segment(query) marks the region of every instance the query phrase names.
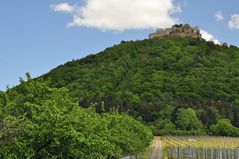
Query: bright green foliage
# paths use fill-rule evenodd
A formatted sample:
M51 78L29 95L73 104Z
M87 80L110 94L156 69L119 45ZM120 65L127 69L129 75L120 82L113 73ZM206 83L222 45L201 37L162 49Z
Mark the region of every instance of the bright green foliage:
M186 106L194 109L206 129L209 125L214 124L221 118L226 118L231 120L232 124L239 127L239 97L238 91L239 89L239 49L233 46L227 47L226 45L220 46L200 39L167 37L167 38L125 42L107 49L99 54L88 56L82 59L69 62L56 68L42 77L46 80L50 79L50 85L54 87L67 87L72 97L76 97L80 105L84 107L89 107L92 103L96 104L97 112L101 112L101 103L105 102L105 110L108 111L113 107L118 107L120 111L129 112L129 114L136 118L141 117L145 122L152 123L159 120L168 119L173 122L175 121L177 110ZM161 117L170 115L162 113L168 110L169 105L172 109L170 117Z
M176 122L177 126L180 130L185 130L189 131L198 130L202 129L202 124L197 117L196 113L193 109L189 108L185 109L183 108L181 108L178 110Z
M63 88L59 89L53 88L49 88L46 83L34 81L29 76L27 82L21 81L21 85L17 87L0 94L1 95L0 102L1 117L0 124L0 158L72 158L93 159L111 157L118 157L128 153L133 154L143 150L147 146L149 145L151 137L150 131L140 123L129 117L125 114L121 116L120 114L106 114L102 116L96 113L93 108L85 109L78 106L69 95L67 89ZM128 140L119 141L120 139L124 139L121 134L117 133L115 134L112 132L119 132L123 130L124 135L127 136ZM117 121L119 122L114 123L114 118L121 118L128 122L127 124ZM141 145L136 137L138 135L142 142ZM113 140L114 138L119 140ZM127 145L126 147L121 145Z
M177 111L175 119L174 118L166 117L172 113L170 109L170 107L168 107L164 113L160 113L160 117L161 116L164 118L160 118L154 123L153 130L154 135L199 135L205 135L206 133L201 122L198 118L194 109L190 108L181 108Z
M26 121L24 117L22 116L14 116L9 113L9 111L10 105L7 105L7 101L6 97L4 93L0 92L0 148L4 146L6 143L10 142L14 139L16 135L18 135L21 130L26 127ZM1 159L1 154L0 157Z
M147 128L140 123L141 122L136 121L131 117L125 114L119 114L114 112L112 113L107 113L103 115L104 119L107 124L110 131L111 136L110 140L112 143L116 143L118 149L121 149L123 154L126 154L133 155L132 152L140 153L145 147L147 147L149 142L152 141L152 132Z
M239 128L234 127L231 123L230 120L226 119L223 119L219 120L217 124L213 125L210 126L210 129L213 135L228 136L239 136Z

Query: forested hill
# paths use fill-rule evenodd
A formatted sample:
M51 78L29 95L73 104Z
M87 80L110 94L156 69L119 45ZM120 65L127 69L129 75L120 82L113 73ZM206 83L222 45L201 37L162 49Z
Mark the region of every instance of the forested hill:
M219 45L215 45L211 42L207 42L202 39L165 37L161 39L154 39L139 41L122 42L95 55L90 55L82 59L69 62L54 69L42 77L45 79L50 79L51 87L67 87L73 97L76 97L82 107L86 107L93 103L99 112L103 109L107 111L111 107L118 107L120 111L127 111L135 117L149 123L159 123L159 129L164 120L170 128L180 128L178 121L180 117L180 112L183 114L182 110L194 110L199 120L203 124L205 129L210 125L215 124L221 119L225 118L230 119L233 125L239 127L239 50L236 46ZM193 125L181 129L186 130L194 130Z

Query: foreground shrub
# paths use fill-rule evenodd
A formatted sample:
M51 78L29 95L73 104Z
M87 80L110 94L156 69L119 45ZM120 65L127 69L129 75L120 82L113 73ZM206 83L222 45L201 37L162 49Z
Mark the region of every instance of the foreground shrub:
M120 157L125 154L133 154L141 151L150 143L152 136L149 129L126 114L118 114L117 112L101 115L96 113L93 108L84 109L78 106L68 94L68 90L64 88L59 89L53 88L49 88L46 83L33 81L29 78L28 82L21 81L21 85L15 88L2 93L0 97L0 131L0 158L75 158L88 159Z

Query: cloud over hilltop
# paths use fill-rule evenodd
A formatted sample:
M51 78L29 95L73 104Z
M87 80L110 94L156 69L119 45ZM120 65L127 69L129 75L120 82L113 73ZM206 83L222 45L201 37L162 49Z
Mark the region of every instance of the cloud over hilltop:
M218 40L212 35L206 31L201 29L200 28L200 32L202 36L202 38L206 40L207 41L211 41L215 43L216 44L222 44L218 41L220 40Z
M71 5L67 3L52 4L50 6L54 11L58 12L62 12L72 14L73 20L67 25L68 27L77 26L92 27L97 28L101 30L107 30L122 31L132 29L137 29L158 28L158 27L162 28L170 26L177 23L177 18L174 16L181 11L180 7L173 2L173 0L119 0L85 0L85 4L81 6Z

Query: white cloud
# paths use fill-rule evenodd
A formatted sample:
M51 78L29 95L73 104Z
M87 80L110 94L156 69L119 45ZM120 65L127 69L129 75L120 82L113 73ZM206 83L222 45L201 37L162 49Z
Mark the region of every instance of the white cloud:
M200 28L200 32L202 36L202 38L206 40L207 41L211 41L215 43L216 44L222 44L218 41L220 40L217 40L214 36L207 32L208 31L202 30Z
M57 11L64 11L71 12L73 17L73 21L67 25L70 27L73 26L79 26L92 27L97 28L103 30L107 30L122 31L130 29L139 29L156 28L160 27L161 28L168 27L178 22L176 17L175 19L175 13L182 12L179 6L173 3L174 0L113 0L85 0L85 4L82 6L74 7L69 5L65 3L64 7L60 7L61 9L56 9L56 7L50 7ZM63 9L61 8L73 8L74 8L72 12L71 9ZM53 6L58 6L57 4Z
M229 28L234 29L239 29L239 14L234 14L230 16L232 17L231 18L229 22L228 23Z
M60 3L58 4L54 4L50 5L50 9L51 7L54 11L59 12L69 13L73 13L75 9L75 6L73 6L67 3Z
M218 11L215 15L215 17L217 21L221 21L224 20L224 17L222 12L220 11Z

